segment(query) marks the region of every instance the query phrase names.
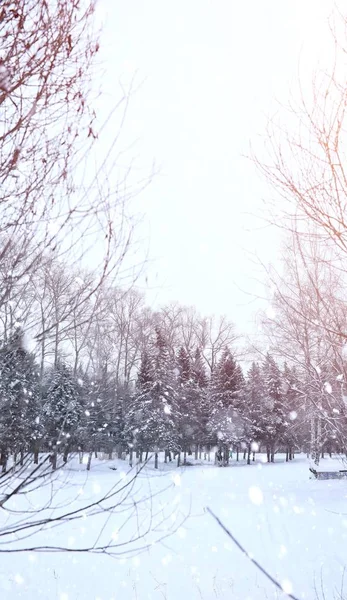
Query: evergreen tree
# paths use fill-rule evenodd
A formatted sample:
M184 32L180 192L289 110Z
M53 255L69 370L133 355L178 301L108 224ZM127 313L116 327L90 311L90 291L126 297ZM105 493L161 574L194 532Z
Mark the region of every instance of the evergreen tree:
M197 387L193 378L193 374L192 363L189 355L185 348L181 347L177 357L178 373L178 377L177 396L179 408L179 418L177 423L177 427L180 447L186 455L187 450L191 448L194 443L197 443L198 433L198 420L200 396Z
M245 437L248 447L252 442L260 446L265 434L266 420L266 414L264 414L265 385L262 373L258 363L253 362L248 372L245 387L245 401L243 409L243 414L245 418Z
M219 448L219 452L223 452L223 464L228 464L229 460L229 447L231 443L239 442L242 432L242 420L239 413L236 409L239 403L242 383L238 366L229 349L226 347L212 375L211 380L209 393L211 406L211 413L209 421L209 427L218 440Z
M197 396L199 397L197 416L197 435L199 443L208 446L213 443L213 436L209 427L209 422L211 414L211 409L209 392L208 388L209 382L206 371L205 365L200 348L197 346L192 366L192 377Z
M80 397L78 391L76 379L69 368L60 360L59 360L56 366L49 371L46 376L47 382L45 387L43 412L46 438L48 443L52 449L52 466L56 469L57 461L57 451L60 447L64 452L64 459L66 462L68 452L72 444L76 439L76 433L81 415Z
M283 382L281 372L274 358L268 353L263 363L262 368L264 380L264 387L263 414L266 414L266 419L264 425L264 440L267 446L268 460L274 462L275 447L276 443L283 441L283 437L286 427L286 421L283 400L283 395L282 386Z
M38 427L38 378L37 367L33 356L23 348L23 334L21 330L17 330L7 341L2 343L0 350L0 430L1 458L3 470L5 470L9 449L13 449L15 455L19 450L23 454L24 450L28 449Z
M179 409L177 399L177 380L172 362L168 345L164 335L160 328L156 327L156 341L154 351L154 378L152 395L154 402L155 410L160 428L160 433L158 437L158 441L163 449L171 450L175 451L179 449L179 443L177 427L180 417Z
M180 418L177 397L177 383L166 340L161 330L157 327L155 345L143 354L135 391L126 415L125 435L131 448L134 446L147 452L155 450L156 466L157 468L158 450L175 451L179 450L179 440L178 429Z
M156 429L155 420L155 410L153 393L154 379L154 362L148 352L144 352L142 356L141 363L134 392L127 407L125 414L124 439L131 451L135 445L141 452L145 451L148 456L148 452L154 449L158 441L157 437L158 433Z
M295 368L290 368L285 362L283 372L283 406L285 421L285 429L283 437L287 446L286 455L286 460L291 460L293 456L293 452L294 448L298 443L300 439L299 432L301 416L300 403L300 395L297 388L298 378L296 374Z

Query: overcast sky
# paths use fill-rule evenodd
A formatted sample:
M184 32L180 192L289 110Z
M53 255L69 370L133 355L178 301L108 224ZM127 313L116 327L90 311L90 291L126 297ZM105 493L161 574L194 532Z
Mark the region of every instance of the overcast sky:
M148 248L150 261L146 268L148 302L153 305L175 300L185 304L193 304L203 313L227 314L243 330L252 331L253 314L257 307L252 295L263 294L263 287L253 279L259 277L259 270L254 264L254 252L267 261L278 255L279 233L252 216L261 211L262 199L270 194L250 161L242 156L248 152L250 142L259 144L259 136L263 135L267 116L278 108L277 102L286 102L290 91L295 89L300 64L301 76L315 67L317 56L323 52L327 31L326 19L332 7L331 0L139 0L101 0L98 15L104 23L102 35L103 87L106 93L100 106L106 111L119 97L119 80L126 86L136 72L135 81L143 83L131 100L120 144L129 150L121 160L134 159L139 174L146 172L154 159L161 171L136 201L136 209L146 215L137 234L143 239L143 256Z

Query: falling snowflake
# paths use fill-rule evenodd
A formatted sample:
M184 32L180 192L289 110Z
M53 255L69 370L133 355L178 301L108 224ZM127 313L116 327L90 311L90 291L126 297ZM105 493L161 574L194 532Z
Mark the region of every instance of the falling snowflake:
M263 502L263 494L260 488L256 486L251 486L249 489L249 497L252 503L256 505L261 505Z
M181 486L181 478L179 474L175 474L172 478L173 482L175 486Z
M290 421L291 419L292 421L296 419L297 417L297 412L293 410L293 412L292 410L289 414Z
M330 383L329 382L325 382L324 384L324 388L325 390L328 394L332 394L332 387Z
M93 484L93 491L96 495L97 494L101 492L101 486L97 482Z
M282 583L282 590L287 594L291 594L293 590L293 588L291 583L289 580L285 579Z

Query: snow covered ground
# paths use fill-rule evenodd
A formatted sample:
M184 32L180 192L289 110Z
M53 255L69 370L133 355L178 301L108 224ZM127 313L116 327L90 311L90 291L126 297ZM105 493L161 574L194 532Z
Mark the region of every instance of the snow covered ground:
M152 542L152 546L138 555L113 557L79 553L38 553L2 554L0 558L0 600L20 599L27 600L144 600L149 599L186 600L250 600L284 598L233 544L204 509L209 506L247 549L288 591L292 590L298 598L334 600L341 597L347 560L347 481L317 481L309 478L308 461L302 456L287 464L278 456L274 465L260 463L219 468L211 464L178 469L172 464L162 465L159 474L150 466L139 477L131 494L111 518L100 515L69 523L60 528L52 528L18 544L66 545L71 549L84 547L96 539L98 531L105 525L100 539L121 543L147 526L151 514L154 531L144 539L134 540L132 548ZM127 481L125 474L127 467L124 462L94 460L89 477L75 461L66 472L62 472L52 486L34 492L29 499L25 496L16 502L16 511L40 505L52 496L57 512L72 501L73 508L94 499L118 482ZM0 513L1 524L25 516L3 513ZM173 534L159 543L154 543L168 532ZM321 468L334 464L329 460L323 460ZM4 540L0 537L0 549L4 550ZM111 470L109 465L117 465L117 471ZM347 574L344 594L347 598Z

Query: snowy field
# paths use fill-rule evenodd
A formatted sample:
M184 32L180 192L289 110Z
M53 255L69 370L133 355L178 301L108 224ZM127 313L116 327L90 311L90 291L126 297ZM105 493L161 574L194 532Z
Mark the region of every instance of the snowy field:
M344 574L347 561L347 481L318 481L309 479L308 462L304 456L298 457L290 464L278 456L274 465L263 464L260 460L250 466L234 463L230 468L219 468L210 463L178 470L173 464L162 465L159 473L149 466L140 475L130 493L123 497L125 502L111 515L98 515L71 522L58 528L53 527L22 542L11 539L11 546L64 545L72 550L85 547L97 541L97 545L110 540L115 544L122 544L140 532L140 539L132 542L133 555L119 555L117 559L101 554L28 552L0 555L0 600L20 599L27 600L143 600L147 599L188 600L256 600L266 598L286 598L285 594L279 593L232 543L204 509L209 505L247 549L288 591L292 590L298 598L330 600L339 598L347 596L347 579L344 587ZM126 462L94 460L90 474L86 474L85 467L73 462L68 471L62 471L52 484L19 499L11 508L21 511L41 506L50 499L56 507L54 513L48 507L45 514L57 514L67 506L70 510L94 500L113 486L128 482ZM22 512L10 514L1 511L1 526L26 517ZM150 523L153 531L143 539L141 535ZM136 549L147 544L151 546L138 554ZM331 459L322 461L321 468L332 464ZM119 546L116 552L124 552L128 546ZM171 530L172 535L156 543ZM111 470L109 465L117 465L117 470ZM96 539L103 525L102 537ZM1 538L1 551L6 542Z

